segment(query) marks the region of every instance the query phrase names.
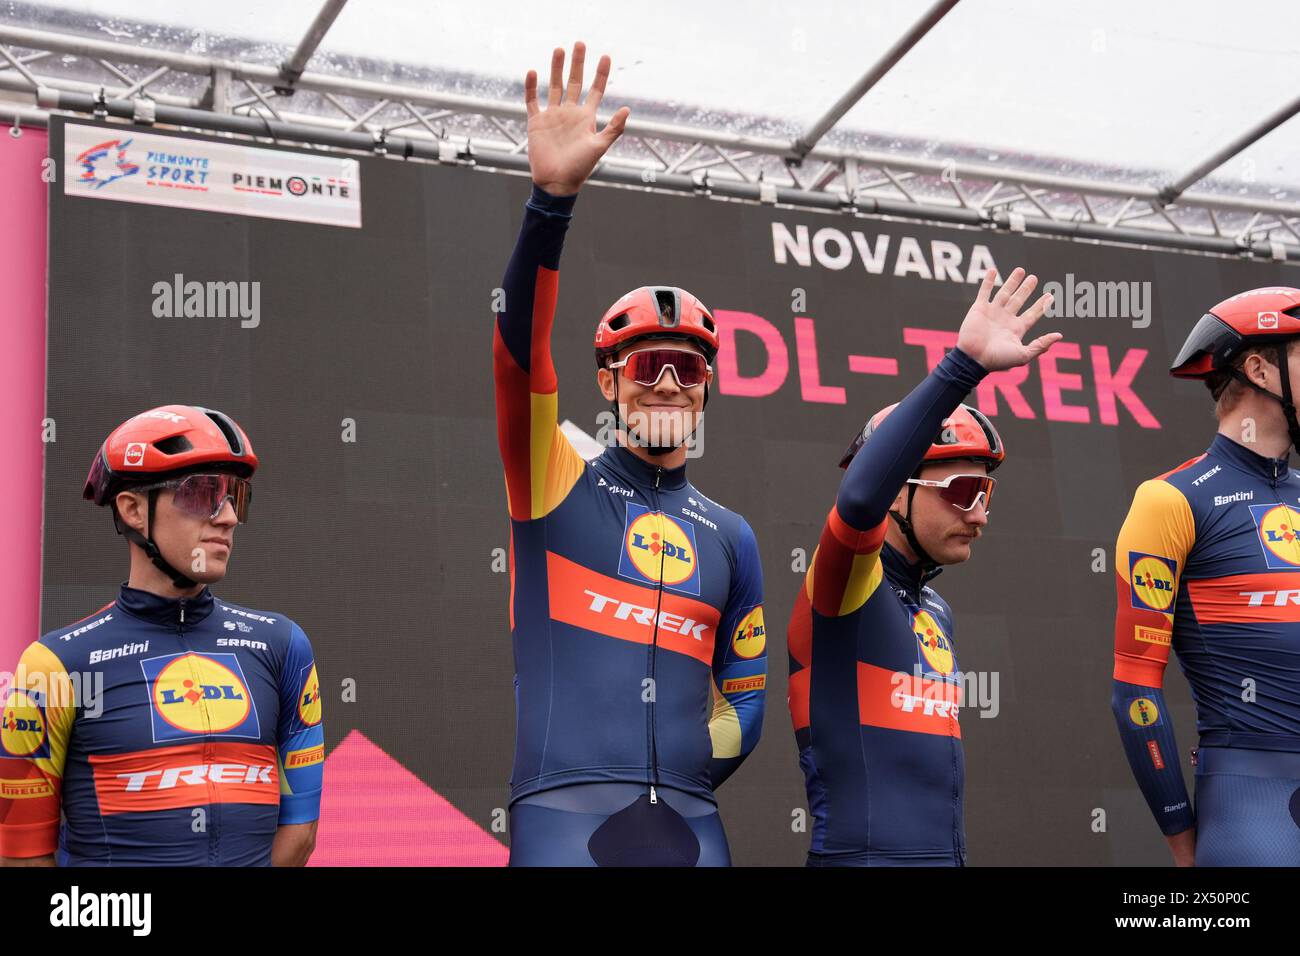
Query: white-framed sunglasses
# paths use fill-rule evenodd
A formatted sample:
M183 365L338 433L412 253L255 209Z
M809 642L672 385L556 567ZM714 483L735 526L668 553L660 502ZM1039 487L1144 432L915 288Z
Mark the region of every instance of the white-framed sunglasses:
M608 365L611 370L626 367L628 378L642 386L651 387L657 384L665 369L671 368L678 383L683 389L706 383L711 367L703 355L695 351L662 347L652 347L631 352L621 360Z
M939 489L940 496L950 504L962 511L969 513L982 499L987 516L992 494L997 480L987 475L965 474L955 474L940 480L930 480L914 478L907 479L907 483Z

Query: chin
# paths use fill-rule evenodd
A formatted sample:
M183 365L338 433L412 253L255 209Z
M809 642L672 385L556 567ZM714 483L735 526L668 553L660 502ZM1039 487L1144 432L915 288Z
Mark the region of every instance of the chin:
M962 563L970 559L972 555L972 542L960 543L954 542L947 548L941 563L945 565Z

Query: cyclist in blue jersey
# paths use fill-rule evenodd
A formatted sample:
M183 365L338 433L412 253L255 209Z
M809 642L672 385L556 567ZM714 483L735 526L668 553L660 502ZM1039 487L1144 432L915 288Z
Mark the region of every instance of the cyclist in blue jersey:
M1300 288L1251 289L1218 303L1196 323L1170 370L1175 377L1204 380L1215 401L1218 430L1207 451L1139 485L1115 546L1116 592L1112 709L1132 772L1178 866L1300 866L1300 536L1300 474L1288 466L1291 448L1300 446L1300 429L1293 398L1300 393L1300 364L1294 359L1300 337ZM1189 800L1168 707L1163 694L1163 676L1171 651L1176 653L1196 704L1199 745L1193 752L1195 805Z
M314 846L321 792L324 749L320 694L312 649L301 628L285 616L226 603L208 589L226 574L236 525L247 519L257 458L243 430L221 411L171 404L136 415L113 431L96 454L82 494L97 505L111 507L115 529L129 540L130 572L115 601L76 623L49 633L25 649L0 717L0 857L5 865L304 865Z
M789 627L790 683L789 704L813 821L809 866L961 866L966 858L963 816L964 766L958 710L962 702L951 610L929 583L944 565L966 561L985 524L995 481L989 474L1006 456L999 435L984 414L959 402L989 372L1025 365L1061 337L1051 332L1023 345L1023 336L1043 314L1051 296L1044 296L1019 315L1038 282L1018 267L994 296L995 271L990 269L959 331L957 344L904 400L874 415L840 460L845 473L796 601Z
M629 111L621 107L598 133L595 117L611 64L602 56L588 97L581 101L585 47L577 43L567 86L563 83L564 50L554 50L547 109L539 108L535 71L524 80L532 190L503 284L505 306L495 317L493 349L498 425L510 520L510 619L515 661L517 728L510 810L511 865L728 865L731 859L713 792L752 751L761 730L766 673L761 570L753 531L742 517L703 495L686 478L686 441L699 427L719 340L712 314L695 296L674 286L641 287L620 298L603 316L594 335L598 386L616 411L618 443L585 463L558 426L556 380L549 342L557 294L559 257L579 189L622 130Z

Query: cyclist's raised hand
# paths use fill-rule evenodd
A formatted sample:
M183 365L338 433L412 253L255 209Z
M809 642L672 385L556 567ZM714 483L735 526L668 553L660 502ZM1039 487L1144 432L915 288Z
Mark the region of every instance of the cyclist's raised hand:
M630 109L625 106L616 111L601 131L596 130L596 111L604 93L611 62L608 55L601 56L586 102L580 102L582 90L585 44L579 41L574 44L568 85L563 84L564 49L553 50L547 108L540 109L537 96L537 72L530 70L525 79L525 100L528 116L528 154L533 182L552 195L570 195L576 193L604 154L623 132Z
M1027 331L1041 318L1053 298L1049 295L1040 296L1027 311L1017 315L1037 285L1037 276L1026 276L1024 268L1016 267L995 295L991 294L997 271L991 267L986 273L978 293L959 330L957 346L989 371L1003 370L1023 365L1045 352L1063 336L1059 333L1047 333L1026 344L1022 341Z

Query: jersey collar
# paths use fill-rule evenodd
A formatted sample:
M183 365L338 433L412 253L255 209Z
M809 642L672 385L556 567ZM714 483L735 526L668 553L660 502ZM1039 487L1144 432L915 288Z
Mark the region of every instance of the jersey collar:
M1289 455L1276 459L1260 455L1219 432L1215 437L1209 449L1209 454L1221 457L1251 474L1275 481L1290 476Z
M686 486L686 464L673 468L661 468L643 460L622 445L608 447L601 456L613 467L637 484L654 487L657 473L659 477L658 490L677 490Z
M215 600L207 586L197 596L180 599L171 599L143 590L134 588L122 583L116 605L132 616L160 626L178 626L181 621L181 611L184 610L184 623L188 626L204 620L214 610Z
M887 542L882 544L881 560L886 574L896 586L904 587L917 592L942 571L942 567L936 567L923 571L920 565L908 562L900 552Z

